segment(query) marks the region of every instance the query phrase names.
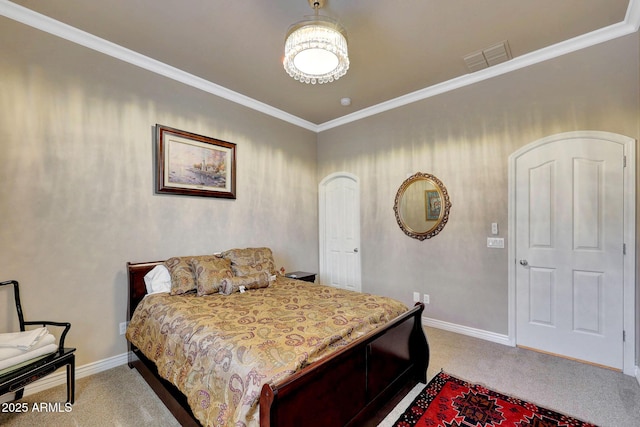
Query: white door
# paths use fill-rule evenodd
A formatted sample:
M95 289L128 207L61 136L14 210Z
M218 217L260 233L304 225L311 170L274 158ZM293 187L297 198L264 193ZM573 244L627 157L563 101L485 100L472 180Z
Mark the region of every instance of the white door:
M624 176L625 146L617 142L590 136L586 133L573 133L557 139L553 138L520 155L515 161L515 219L516 341L519 345L619 369L623 369L623 331L624 267L625 181Z
M320 283L351 290L361 291L360 245L360 199L358 178L354 175L346 173L337 173L328 176L320 182L319 191L320 269L319 279Z

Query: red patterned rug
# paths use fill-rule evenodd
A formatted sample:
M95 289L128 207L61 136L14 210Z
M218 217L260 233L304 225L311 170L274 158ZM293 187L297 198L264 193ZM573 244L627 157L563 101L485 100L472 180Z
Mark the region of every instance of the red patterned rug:
M587 423L559 413L516 398L505 395L477 384L469 383L442 372L435 376L396 422L393 427L487 427L491 426L510 427L523 427L527 426L544 427L595 427L594 424Z

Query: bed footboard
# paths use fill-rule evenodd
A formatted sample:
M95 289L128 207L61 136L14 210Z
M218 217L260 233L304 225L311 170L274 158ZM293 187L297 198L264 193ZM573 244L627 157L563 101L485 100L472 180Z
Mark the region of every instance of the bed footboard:
M405 390L420 382L426 383L426 373L429 356L428 344L422 328L421 318L424 306L418 303L414 308L379 330L327 358L303 370L274 387L267 384L263 387L260 399L260 427L291 426L353 426L376 425L386 413L376 417L380 410L401 390Z

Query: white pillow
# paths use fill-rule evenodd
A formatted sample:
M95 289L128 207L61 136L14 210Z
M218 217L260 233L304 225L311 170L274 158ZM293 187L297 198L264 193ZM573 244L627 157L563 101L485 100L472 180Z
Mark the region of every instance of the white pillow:
M165 292L170 292L171 288L171 277L169 272L167 268L163 265L158 265L155 267L144 276L144 279L147 291L147 294L151 294Z

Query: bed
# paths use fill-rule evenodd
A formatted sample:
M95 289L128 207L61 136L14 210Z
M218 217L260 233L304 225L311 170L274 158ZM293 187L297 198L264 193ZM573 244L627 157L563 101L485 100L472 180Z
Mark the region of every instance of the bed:
M182 425L194 425L327 426L353 426L376 425L407 391L419 382L425 383L429 352L421 321L424 306L419 304L388 319L370 330L362 331L352 328L346 337L334 337L325 345L317 345L317 341L326 339L313 330L312 337L304 337L304 326L291 327L283 324L289 340L314 341L316 347L330 348L323 354L293 353L278 358L294 360L298 363L294 368L280 364L277 370L269 371L269 378L251 371L254 380L253 389L239 392L238 382L230 383L225 397L230 400L217 405L231 411L234 405L246 404L248 408L240 419L224 419L216 412L213 416L203 415L203 406L210 406L208 393L215 389L217 380L207 373L189 348L182 356L174 355L173 364L155 360L158 349L148 337L166 335L168 329L177 329L180 343L203 331L198 322L204 312L196 304L213 307L212 311L222 317L220 306L231 305L234 316L245 316L236 323L252 323L245 319L252 309L263 303L248 302L260 294L271 294L281 289L289 293L290 301L305 293L326 295L332 288L279 276L272 286L222 297L214 294L201 299L192 293L178 296L147 295L144 276L162 261L127 264L129 284L128 319L140 323L133 314L139 307L138 318L175 316L177 308L165 305L170 297L197 317L188 324L199 325L185 333L184 328L159 327L158 331L150 332L152 326L137 324L137 335L144 337L135 345L134 331L126 331L129 342L129 367L136 368ZM188 377L195 380L200 388L200 399L194 400L193 393L185 389L183 380ZM198 342L194 337L190 347L206 347L219 339L202 336ZM226 359L218 352L209 354L227 369ZM244 333L227 329L223 335L245 338ZM234 354L250 359L243 346L241 351L233 347ZM238 314L238 304L247 304L250 309ZM161 314L152 314L153 307L163 307ZM180 324L181 316L172 320L172 325ZM345 298L345 291L340 291L335 298ZM275 346L266 353L279 354ZM206 392L202 392L204 383L212 388ZM312 304L302 303L299 312ZM276 341L264 336L264 343ZM256 358L255 365L262 365L262 361ZM259 334L255 326L250 334ZM178 351L174 345L170 353ZM190 370L182 369L188 364ZM336 335L329 329L329 335Z

